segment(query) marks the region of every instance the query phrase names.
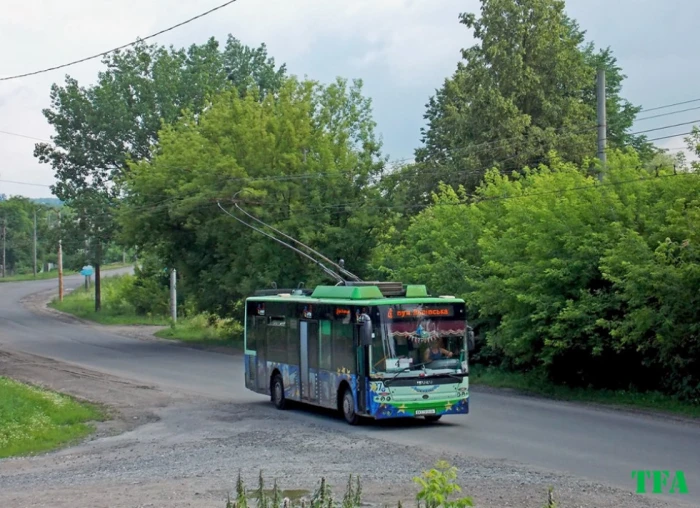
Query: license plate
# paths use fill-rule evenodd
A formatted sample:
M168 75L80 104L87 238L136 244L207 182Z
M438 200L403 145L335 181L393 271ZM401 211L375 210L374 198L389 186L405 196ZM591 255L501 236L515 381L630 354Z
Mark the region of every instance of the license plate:
M422 410L417 410L416 409L415 414L418 415L435 414L436 410L434 409L424 409Z

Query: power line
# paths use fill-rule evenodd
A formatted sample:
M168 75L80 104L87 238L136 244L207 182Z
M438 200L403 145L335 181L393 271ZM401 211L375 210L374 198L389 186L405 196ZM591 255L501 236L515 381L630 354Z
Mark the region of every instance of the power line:
M688 104L691 103L700 102L700 98L696 98L698 99L694 99L686 101L674 103L672 104L664 105L652 108L639 110L641 111L639 112L646 112L664 109L671 107Z
M646 140L649 141L655 141L660 140L673 138L681 136L685 136L692 135L694 131L690 131L690 132L676 134L667 136L653 138Z
M32 140L45 142L53 144L51 141L44 139L34 137L21 134L8 131L0 130L0 134L2 134L19 137L30 139Z
M0 179L1 184L2 183L7 183L20 185L37 186L49 188L51 187L50 185L34 183L10 180Z
M674 115L686 112L700 109L700 106L688 108L672 112L652 115L634 119L635 122L639 121L643 121L651 119Z
M451 203L443 203L439 206L454 205L462 205L477 202L515 199L560 193L584 191L601 187L618 186L638 182L642 182L675 177L685 176L700 177L697 172L675 172L671 174L642 177L633 179L589 184L568 188L564 188L541 192L529 193L512 196L499 196L485 197L473 194L467 196L468 200ZM220 202L226 202L229 198L222 196L200 196L187 195L176 197L171 197L160 201L156 201L148 205L127 207L126 211L134 213L152 213L164 210L167 206L185 204L186 200L194 198L189 204L188 212L216 206ZM343 202L312 207L325 212L310 213L305 211L306 216L320 216L334 209L341 208L373 210L378 212L384 210L406 210L414 208L424 208L425 204L403 204L364 206L363 205L385 201L382 199L372 199L347 202ZM270 201L250 203L254 206L273 206L279 203ZM92 218L106 217L112 215L106 212L91 214Z
M223 8L238 1L236 0L230 0L222 4L196 16L143 38L104 52L77 60L72 62L40 70L18 75L0 78L0 81L6 81L48 72L80 63L100 57L136 44L141 41L144 41L162 34L189 23Z
M655 128L641 131L633 132L628 135L633 135L651 132L660 130L664 130L670 128L681 126L689 125L698 122L700 122L700 119L696 119L696 120L670 125Z

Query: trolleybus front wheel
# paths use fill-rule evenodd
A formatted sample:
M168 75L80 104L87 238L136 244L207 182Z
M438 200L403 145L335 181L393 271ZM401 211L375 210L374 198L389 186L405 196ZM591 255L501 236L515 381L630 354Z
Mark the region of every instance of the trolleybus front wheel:
M343 395L342 402L342 409L343 415L346 421L351 425L356 425L360 419L354 410L354 398L352 393L350 389L346 388Z
M287 401L284 394L284 387L282 378L280 374L275 374L272 381L271 386L272 390L271 397L274 404L279 410L286 409L287 405Z

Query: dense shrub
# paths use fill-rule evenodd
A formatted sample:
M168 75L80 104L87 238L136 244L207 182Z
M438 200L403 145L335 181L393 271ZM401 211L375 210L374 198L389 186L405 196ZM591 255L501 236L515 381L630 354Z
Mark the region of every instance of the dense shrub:
M135 276L129 279L130 284L123 288L123 295L133 306L137 314L142 315L150 314L155 315L167 315L169 311L169 275L159 263L153 257L147 257L141 261L140 266L135 266Z
M405 282L429 283L434 291L464 295L481 341L479 354L488 362L523 369L542 369L551 379L575 385L614 388L660 389L688 400L700 399L700 232L700 174L689 172L675 175L675 168L642 169L637 155L617 152L610 155L605 181L599 183L579 167L556 160L550 165L525 170L522 175L512 179L491 171L474 201L447 188L435 197L435 205L418 215L396 244L387 244L375 253L386 273Z

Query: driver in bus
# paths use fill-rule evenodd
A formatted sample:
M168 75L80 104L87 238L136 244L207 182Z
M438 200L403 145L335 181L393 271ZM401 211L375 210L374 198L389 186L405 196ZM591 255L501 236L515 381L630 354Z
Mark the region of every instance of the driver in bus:
M445 358L445 357L450 358L453 356L453 353L441 347L441 342L435 341L430 346L425 352L425 359L426 363L429 362Z

